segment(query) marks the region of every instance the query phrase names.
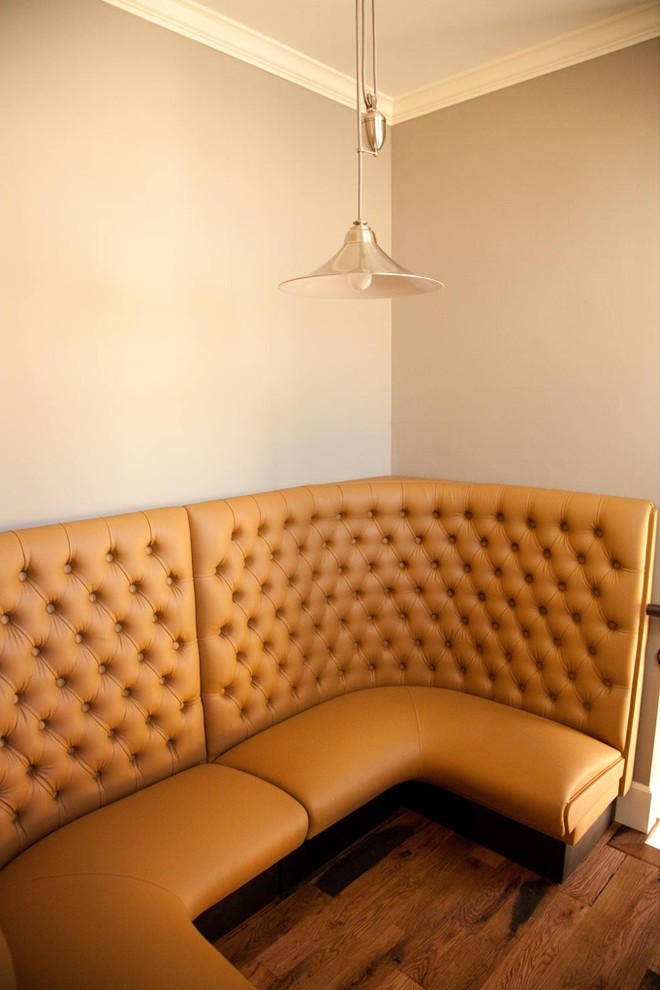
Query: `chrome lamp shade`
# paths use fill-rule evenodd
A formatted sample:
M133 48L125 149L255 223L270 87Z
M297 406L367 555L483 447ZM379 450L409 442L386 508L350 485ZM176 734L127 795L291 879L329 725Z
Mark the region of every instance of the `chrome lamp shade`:
M372 43L373 91L367 91L364 82L364 0L356 0L356 89L358 178L358 216L346 234L342 247L323 265L305 276L289 279L279 284L281 291L308 297L361 299L412 296L432 292L443 287L443 283L433 278L414 274L398 264L378 246L374 232L362 217L363 153L377 157L386 137L386 120L377 108L376 59L374 0L371 0L371 29Z
M280 284L279 288L286 292L300 295L323 298L387 298L417 295L434 291L443 285L434 279L413 274L398 264L379 247L374 233L365 221L355 221L347 233L342 247L329 261L308 275L288 280Z

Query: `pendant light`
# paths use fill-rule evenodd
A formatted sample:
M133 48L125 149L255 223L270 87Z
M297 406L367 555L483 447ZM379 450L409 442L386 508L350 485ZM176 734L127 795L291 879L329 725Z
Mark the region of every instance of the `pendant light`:
M377 107L376 50L374 0L368 0L371 4L371 20L373 91L367 91L364 80L365 15L364 8L365 0L356 0L355 11L356 55L356 100L358 177L357 218L347 232L342 247L329 261L306 276L290 279L281 283L279 288L285 292L312 297L339 298L388 298L417 295L434 291L443 287L443 283L431 278L413 274L398 264L378 246L374 232L362 216L363 154L370 154L377 157L386 137L386 119Z

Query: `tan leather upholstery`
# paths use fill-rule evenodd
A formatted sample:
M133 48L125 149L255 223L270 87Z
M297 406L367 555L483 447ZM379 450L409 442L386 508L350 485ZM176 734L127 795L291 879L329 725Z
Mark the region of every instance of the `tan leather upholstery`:
M184 906L175 895L156 886L130 877L75 877L42 878L13 892L15 913L9 913L3 923L11 942L20 978L19 990L146 990L254 990L253 986L199 934L190 921Z
M441 785L572 844L631 778L655 524L654 508L644 501L489 485L384 479L290 490L0 534L0 867L0 919L12 959L0 936L0 977L30 990L209 989L244 990L250 985L197 934L190 919L339 818L401 780L420 779Z
M189 506L197 598L203 698L210 759L255 733L330 698L367 687L391 685L428 685L476 695L559 722L621 751L627 764L621 788L629 786L635 737L655 513L646 501L498 485L381 480L293 489Z
M553 837L573 845L617 795L624 762L617 750L569 727L487 700L458 692L425 687L371 689L336 698L254 736L221 756L218 762L264 778L294 796L308 810L311 837L393 785L417 778L450 790Z
M300 805L284 793L259 779L229 768L205 764L191 768L64 826L14 859L0 874L0 926L8 935L23 987L69 990L76 987L213 987L247 987L246 981L228 979L229 965L214 962L190 924L194 917L300 845L307 831L307 816ZM105 968L100 961L104 954L115 957ZM176 957L177 943L182 941L182 957ZM49 963L44 969L42 953Z
M396 784L419 778L421 763L418 726L414 707L406 689L376 688L332 699L245 741L219 758L222 764L240 769L269 781L293 796L305 807L309 816L309 837L316 835L330 825Z
M188 524L184 509L173 508L0 534L0 865L40 837L87 812L205 759Z

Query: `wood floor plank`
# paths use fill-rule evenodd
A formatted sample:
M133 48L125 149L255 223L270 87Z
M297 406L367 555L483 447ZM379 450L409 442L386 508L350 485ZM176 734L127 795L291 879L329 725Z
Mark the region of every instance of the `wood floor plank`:
M285 900L273 903L218 943L220 950L251 980L257 990L597 990L648 990L649 974L660 972L658 869L602 841L565 885L553 884L500 856L495 856L440 825L408 811L393 820L414 826L409 837L377 862L366 856L364 873L357 877L353 862L346 865L347 882L328 886L337 896L321 892L312 878Z
M657 957L657 922L659 905L658 870L650 865L632 857L626 858L601 895L585 913L581 924L574 929L562 952L536 981L535 990L554 990L558 987L568 990L591 990L595 986L616 990L637 990L651 961Z

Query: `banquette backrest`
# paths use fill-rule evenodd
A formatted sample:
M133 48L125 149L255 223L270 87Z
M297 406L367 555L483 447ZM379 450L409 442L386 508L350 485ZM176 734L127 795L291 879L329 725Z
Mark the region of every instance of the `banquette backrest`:
M518 487L391 479L297 488L188 506L194 560L203 697L209 758L272 724L339 694L379 685L430 685L478 695L564 723L630 754L635 739L655 511L646 501Z
M376 685L428 685L468 692L560 721L611 744L628 756L634 748L655 513L645 501L490 485L387 479L306 487L0 534L0 866L49 832L94 809L222 752L254 733L328 698Z
M182 507L0 533L0 866L45 834L91 810L205 759L188 520Z

